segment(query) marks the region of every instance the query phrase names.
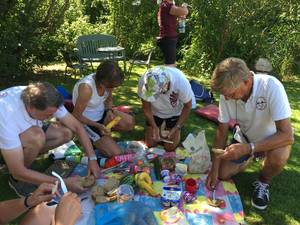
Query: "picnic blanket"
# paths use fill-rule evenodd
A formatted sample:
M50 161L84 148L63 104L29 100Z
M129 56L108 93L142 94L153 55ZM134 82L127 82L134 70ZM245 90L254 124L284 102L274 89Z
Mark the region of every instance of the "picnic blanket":
M208 203L208 198L212 197L212 192L208 190L205 186L206 175L193 175L188 174L184 178L192 177L198 181L199 187L197 193L197 198L194 202L187 204L185 203L182 208L182 212L188 222L187 224L196 225L203 224L207 225L224 224L229 225L238 224L242 224L244 221L244 215L243 208L239 194L233 181L232 180L226 181L221 181L218 185L216 189L216 198L224 200L226 207L222 209L215 207L210 206ZM154 198L149 196L143 195L136 195L135 198L136 201L144 202L144 204L152 208L155 213L156 218L159 224L171 224L163 221L159 215L159 212L164 209L161 204L159 198ZM155 181L153 186L157 186L157 183L162 183L159 181Z
M221 199L225 201L225 207L221 208L213 207L208 204L208 198L212 198L212 192L205 187L206 174L187 174L182 178L185 179L192 178L198 181L198 189L196 195L197 197L195 201L191 203L185 203L177 207L181 210L176 211L172 217L173 221L170 221L164 217L162 215L166 209L162 207L160 197L152 197L140 191L136 193L132 203L120 203L114 202L95 205L92 200L89 193L83 194L89 198L82 202L82 206L83 212L81 217L76 224L79 225L90 225L94 224L99 225L110 224L144 224L158 224L165 225L170 224L211 225L226 224L224 225L243 224L244 222L244 215L242 203L236 187L232 180L224 181L220 181L216 188L216 198ZM162 188L164 184L162 181L156 180L153 169L152 168L151 173L154 188L157 192L162 193ZM118 173L108 173L96 181L100 186L109 177L118 177ZM86 166L79 164L74 171L82 171ZM130 145L130 142L122 142L120 145L123 149ZM154 216L142 216L144 215L148 215L151 210ZM145 220L137 220L137 218L145 218ZM169 156L175 153L167 153ZM155 222L153 222L153 218L155 218Z

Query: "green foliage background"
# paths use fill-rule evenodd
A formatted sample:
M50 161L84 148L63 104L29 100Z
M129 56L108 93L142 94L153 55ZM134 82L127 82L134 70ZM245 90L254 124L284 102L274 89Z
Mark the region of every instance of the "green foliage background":
M116 35L121 45L125 47L129 57L137 50L156 45L156 37L158 33L158 28L156 18L158 7L156 0L141 0L141 5L133 5L134 0L3 0L0 4L0 52L0 73L17 76L25 72L30 72L35 65L42 65L60 58L59 50L73 50L78 36L83 34L100 33L107 33ZM186 34L179 34L178 59L180 66L195 74L201 74L210 73L216 63L229 56L242 57L252 67L257 57L266 57L270 59L276 73L283 77L300 73L300 3L296 0L278 0L274 1L264 0L239 0L235 1L223 0L187 0L190 12L187 21ZM155 57L160 58L159 49ZM184 1L176 1L177 6Z

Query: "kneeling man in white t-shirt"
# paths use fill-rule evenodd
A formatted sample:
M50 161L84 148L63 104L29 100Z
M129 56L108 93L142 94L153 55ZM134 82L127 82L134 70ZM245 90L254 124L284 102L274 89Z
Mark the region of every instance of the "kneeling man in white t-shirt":
M188 117L190 111L192 106L192 99L194 95L190 85L184 74L177 68L165 66L158 66L148 70L139 80L138 89L138 94L142 101L142 105L146 122L146 129L145 138L146 144L150 147L154 146L160 142L164 142L164 146L167 151L174 151L180 141L180 132L181 128Z
M225 153L222 154L216 153L214 158L212 167L206 182L208 188L212 190L216 188L218 179L228 179L232 176L243 170L254 155L264 153L265 157L262 169L258 180L254 182L254 190L252 198L252 206L258 209L265 209L269 201L269 186L273 177L279 174L283 169L286 164L290 154L290 150L294 140L292 127L290 122L291 110L285 90L282 84L275 77L264 74L256 74L250 71L243 60L236 58L227 58L216 66L212 76L211 85L214 90L220 92L219 115L218 119L219 123L216 134L214 144L215 148L225 149ZM235 137L240 143L233 143L226 147L230 119L235 119L240 127L239 138Z
M89 169L96 177L100 175L100 171L92 145L82 125L67 111L63 105L63 98L51 84L47 83L38 82L25 86L17 86L6 89L0 92L0 146L1 152L11 175L9 181L9 185L15 190L18 195L27 195L30 188L26 188L24 184L28 183L36 185L43 183L55 183L57 178L40 173L31 169L31 165L38 155L59 146L73 138L73 133L78 135L80 141L87 155L92 160L89 160ZM66 178L66 184L70 190L77 192L83 191L74 179ZM56 118L58 122L50 123L47 127L43 121L53 118Z

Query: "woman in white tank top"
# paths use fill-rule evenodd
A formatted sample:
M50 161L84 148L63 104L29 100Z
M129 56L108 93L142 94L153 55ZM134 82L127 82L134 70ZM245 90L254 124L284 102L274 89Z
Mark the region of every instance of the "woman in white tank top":
M122 119L111 129L118 131L128 131L134 129L134 119L131 115L113 109L112 92L114 88L120 86L124 79L123 73L117 63L106 61L101 63L97 69L96 73L91 74L83 78L76 83L73 89L73 99L74 109L73 114L77 119L83 123L86 130L95 147L108 157L121 154L121 150L111 136L111 131L104 126L118 116Z

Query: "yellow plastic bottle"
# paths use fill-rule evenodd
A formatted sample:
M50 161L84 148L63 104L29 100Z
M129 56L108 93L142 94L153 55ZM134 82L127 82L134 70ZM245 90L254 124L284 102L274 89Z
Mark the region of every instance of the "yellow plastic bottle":
M113 127L117 124L119 123L119 121L123 118L119 116L116 116L113 120L109 122L106 126L107 129L111 129Z

